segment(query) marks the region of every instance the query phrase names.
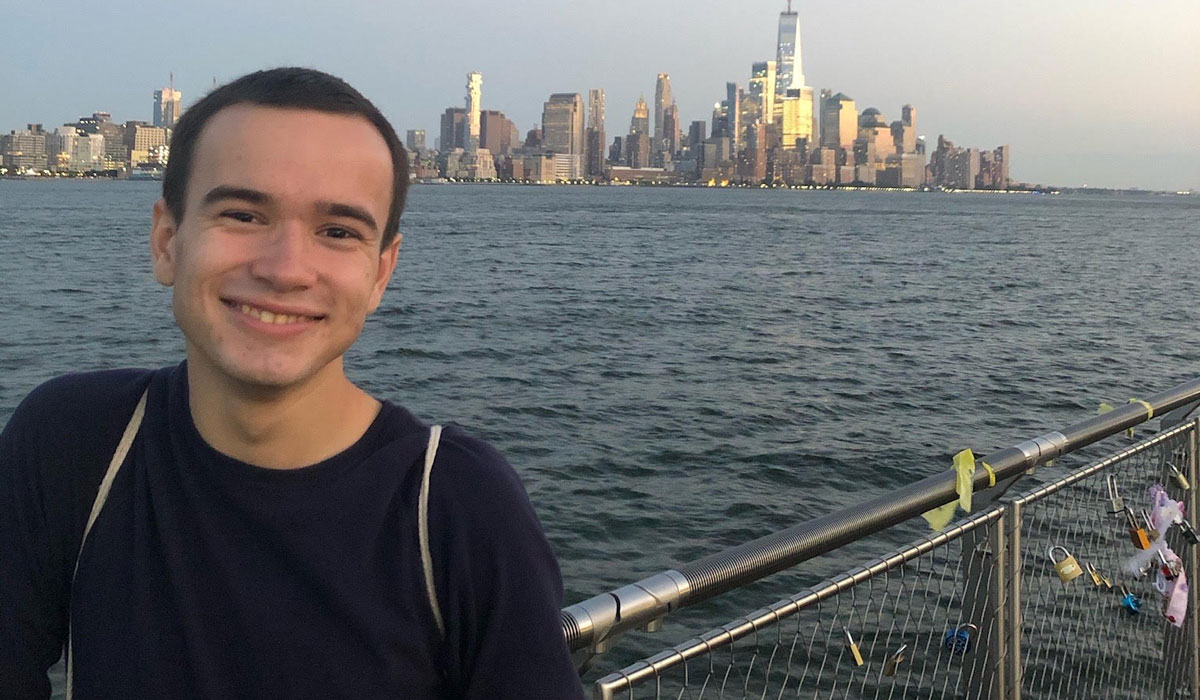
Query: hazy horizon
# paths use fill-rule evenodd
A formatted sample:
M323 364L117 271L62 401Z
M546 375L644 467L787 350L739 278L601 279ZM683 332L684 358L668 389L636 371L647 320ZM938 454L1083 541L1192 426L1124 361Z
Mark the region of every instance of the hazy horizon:
M186 107L218 82L264 67L295 64L316 67L342 76L373 100L400 131L424 128L431 147L445 107L462 105L466 72L483 72L483 107L504 111L523 133L540 120L542 104L552 92L606 91L608 141L625 132L638 95L653 99L656 74L668 72L684 126L696 119L711 122L712 104L723 98L727 80L747 86L752 62L774 59L776 23L785 1L664 0L646 4L623 0L587 4L531 0L506 8L477 0L456 3L351 1L335 7L311 1L239 3L223 0L192 5L100 8L79 3L5 4L6 36L0 70L0 132L41 122L48 130L96 111L109 111L117 121L151 118L152 91L166 86L171 70ZM803 69L809 86L848 93L860 111L875 106L891 121L906 102L917 107L918 129L933 149L939 133L961 146L987 148L1011 144L1014 181L1072 186L1200 189L1200 55L1190 43L1200 22L1200 4L1193 0L1036 2L888 3L794 0L801 24Z

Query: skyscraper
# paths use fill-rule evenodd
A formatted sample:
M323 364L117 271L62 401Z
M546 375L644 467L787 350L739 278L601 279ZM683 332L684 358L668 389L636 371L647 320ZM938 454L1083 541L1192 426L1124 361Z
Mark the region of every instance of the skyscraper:
M782 99L781 122L780 128L782 141L782 148L786 150L796 149L798 139L805 139L807 148L811 149L814 145L813 140L813 109L812 88L790 88Z
M741 143L741 106L740 102L741 92L736 82L729 82L725 85L727 90L726 109L726 120L728 132L727 136L731 139L731 147L734 154L738 153Z
M154 91L153 125L162 127L173 128L182 112L181 103L181 93L173 88L173 73L171 73L168 87Z
M466 151L473 152L479 148L480 140L480 120L482 75L478 72L469 72L467 78L465 104L466 130L464 147Z
M605 94L603 89L590 89L588 99L588 121L587 126L603 131L605 127Z
M749 95L759 103L760 120L764 123L770 124L774 122L777 74L775 61L755 62L752 67L752 76L749 83Z
M825 148L841 148L851 152L858 130L858 117L854 100L841 92L831 96L827 95L827 91L822 91L820 122L820 145Z
M650 135L649 112L648 107L643 96L639 96L638 102L636 103L630 126L629 134L641 133Z
M425 130L407 130L406 135L406 148L410 151L419 153L425 150L426 146L426 134Z
M660 151L665 138L664 127L664 115L667 108L672 102L669 74L659 72L657 76L655 96L654 117L654 142L653 151Z
M777 45L777 62L776 94L785 97L787 90L805 86L805 78L802 68L801 46L798 15L791 10L791 0L788 0L788 9L780 14Z
M585 140L584 172L586 176L593 178L600 178L604 176L605 170L605 146L606 142L605 125L605 98L603 89L590 89L588 96L588 116Z
M583 156L585 139L584 130L584 108L582 96L578 93L554 93L544 105L542 120L543 144L545 150L550 152Z

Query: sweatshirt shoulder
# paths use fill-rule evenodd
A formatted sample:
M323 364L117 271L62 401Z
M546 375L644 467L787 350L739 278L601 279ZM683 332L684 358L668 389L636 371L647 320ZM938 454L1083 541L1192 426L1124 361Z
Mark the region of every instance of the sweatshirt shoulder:
M77 430L110 414L130 412L151 381L154 371L143 369L120 369L66 374L47 381L35 388L18 406L11 420L26 428L38 426L54 429Z

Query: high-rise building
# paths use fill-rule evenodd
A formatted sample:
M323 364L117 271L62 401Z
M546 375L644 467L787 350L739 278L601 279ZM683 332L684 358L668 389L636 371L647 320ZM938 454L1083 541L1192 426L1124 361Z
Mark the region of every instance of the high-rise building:
M858 135L858 116L854 100L843 93L828 95L829 90L822 90L819 126L820 130L820 145L825 148L842 148L849 152L853 150L853 143Z
M883 168L882 164L887 155L895 152L895 145L890 126L880 111L874 108L866 108L859 117L859 138L866 139L873 143L873 149L878 161L878 167Z
M510 154L513 148L520 144L514 141L514 134L518 133L514 123L501 112L494 110L483 110L480 114L480 128L479 147L487 150L494 156L501 156Z
M604 89L589 89L588 100L588 115L587 126L605 131L605 96Z
M798 139L804 139L808 148L814 146L813 118L813 96L811 88L803 88L789 89L781 101L782 106L780 123L781 145L784 150L793 150L798 148Z
M658 73L656 83L654 113L654 127L653 136L654 142L652 151L661 151L666 137L664 130L664 117L667 107L672 104L671 89L669 75L665 73Z
M679 152L681 145L681 129L678 106L673 102L664 112L664 122L663 126L664 138L664 153L673 155Z
M171 73L168 87L153 92L154 101L152 125L160 127L173 128L182 113L181 100L181 93L173 88L173 73Z
M588 98L588 116L585 137L584 174L591 178L601 178L605 176L605 167L606 163L605 152L606 141L605 118L605 97L603 89L589 89Z
M12 131L8 134L0 136L0 157L4 167L19 170L32 170L39 171L48 168L47 139L48 135L43 129L41 124L28 124L26 130L20 131Z
M740 150L741 142L741 91L736 82L726 82L727 97L725 101L727 135L731 140L731 147L734 155Z
M765 61L752 64L752 76L749 83L749 94L759 105L760 121L768 124L773 123L774 119L777 74L776 74L776 61Z
M585 115L582 96L578 93L554 93L544 105L542 120L543 146L545 151L583 156L585 139L584 128Z
M780 14L778 30L776 67L776 93L784 97L789 89L805 87L805 79L802 68L800 32L798 15L791 10L791 0L788 0L788 9Z
M467 76L465 104L465 128L464 149L471 153L480 147L480 122L482 75L478 72L469 72Z
M406 147L410 152L419 153L425 150L426 146L426 134L425 130L407 130L406 135Z
M706 131L706 122L702 120L691 121L688 134L688 147L694 149L702 145L707 138Z
M74 124L79 130L89 134L101 134L104 138L106 168L117 168L128 160L128 151L124 144L124 128L112 121L111 114L106 112L95 112L89 117L82 117Z
M649 111L643 96L639 96L638 102L636 104L631 121L629 134L641 133L651 135L649 117Z
M465 148L465 133L466 109L458 107L448 107L441 116L440 127L440 137L438 147L443 153L448 152L456 148Z

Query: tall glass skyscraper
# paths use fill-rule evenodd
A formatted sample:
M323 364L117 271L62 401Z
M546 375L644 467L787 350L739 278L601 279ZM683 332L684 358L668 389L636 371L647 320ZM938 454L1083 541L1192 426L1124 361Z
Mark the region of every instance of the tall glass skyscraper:
M802 68L801 46L798 15L791 10L791 0L789 0L787 11L780 13L777 46L776 77L776 94L784 97L789 89L805 87L805 79Z

